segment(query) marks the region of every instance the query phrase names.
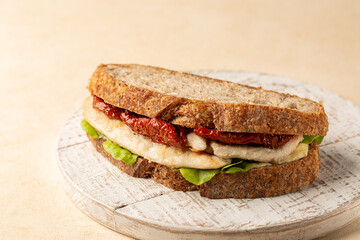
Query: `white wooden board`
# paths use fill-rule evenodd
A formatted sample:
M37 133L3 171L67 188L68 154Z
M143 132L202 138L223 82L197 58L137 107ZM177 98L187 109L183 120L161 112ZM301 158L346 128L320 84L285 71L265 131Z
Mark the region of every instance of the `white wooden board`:
M322 166L318 179L311 185L298 192L277 197L252 199L230 199L214 200L203 198L196 192L178 192L155 183L151 180L134 178L123 173L115 167L94 150L81 128L82 110L78 111L70 118L61 131L57 147L58 165L64 178L65 188L69 196L81 211L105 226L129 236L141 239L213 239L219 237L223 239L309 239L322 236L343 226L357 219L360 215L360 108L350 102L327 90L310 84L275 76L253 73L214 71L202 71L195 73L269 89L293 94L323 102L330 124L328 135L320 147Z

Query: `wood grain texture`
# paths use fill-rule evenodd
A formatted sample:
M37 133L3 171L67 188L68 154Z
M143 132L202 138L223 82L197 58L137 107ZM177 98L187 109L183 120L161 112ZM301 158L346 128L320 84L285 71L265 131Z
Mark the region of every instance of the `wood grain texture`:
M130 236L142 239L164 238L169 239L212 239L217 236L226 239L283 239L308 239L318 237L344 226L360 216L360 139L360 109L350 102L327 90L313 85L281 77L255 73L224 72L218 71L202 71L196 73L250 85L293 94L323 102L329 121L330 128L328 134L320 148L322 166L318 179L311 185L298 192L277 197L252 199L227 199L213 200L200 197L198 192L176 192L148 179L133 178L123 173L96 152L80 127L81 109L72 116L61 131L58 141L58 165L64 177L65 188L71 199L83 212L102 224L114 230Z

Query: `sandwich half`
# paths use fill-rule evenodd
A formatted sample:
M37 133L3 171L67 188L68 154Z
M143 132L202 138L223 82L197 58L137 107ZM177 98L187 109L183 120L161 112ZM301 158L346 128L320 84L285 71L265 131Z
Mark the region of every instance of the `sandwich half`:
M201 196L211 198L251 198L275 196L299 190L313 182L316 178L321 166L318 146L328 131L328 121L322 104L295 96L196 75L156 67L131 64L102 64L96 69L89 82L88 89L91 94L83 103L84 119L81 124L97 151L122 171L134 177L149 178L174 190L187 191L198 190Z

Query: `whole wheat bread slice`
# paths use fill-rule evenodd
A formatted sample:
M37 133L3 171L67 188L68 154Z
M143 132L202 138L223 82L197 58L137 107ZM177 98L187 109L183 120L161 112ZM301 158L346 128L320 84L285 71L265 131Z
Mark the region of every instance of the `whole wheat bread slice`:
M326 135L328 128L328 121L322 104L313 101L288 94L284 94L243 85L182 72L174 71L156 67L131 64L124 65L118 64L99 65L91 78L88 87L89 91L110 104L151 118L155 117L172 123L190 128L207 127L229 132L249 132L254 133L308 135Z
M169 167L151 162L141 157L132 165L127 165L123 162L115 159L107 152L104 149L102 144L105 140L104 138L100 139L93 139L88 134L88 137L98 152L99 152L114 165L127 174L134 177L147 178L151 178L156 182L178 191L188 191L199 190L201 196L211 198L248 198L267 197L280 195L298 190L312 183L316 178L320 169L321 163L317 144L314 141L310 146L308 156L299 160L284 164L252 169L244 173L240 172L232 174L219 173L209 181L201 185L195 185L184 179L180 172L171 170Z

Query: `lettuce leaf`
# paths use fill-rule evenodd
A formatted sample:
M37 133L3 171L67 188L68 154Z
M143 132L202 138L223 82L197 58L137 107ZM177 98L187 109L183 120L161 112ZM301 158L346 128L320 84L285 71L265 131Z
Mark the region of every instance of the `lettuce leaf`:
M237 162L227 165L222 168L216 169L199 169L185 168L173 169L174 171L179 170L184 178L188 181L196 185L200 185L210 180L217 174L221 172L223 172L229 174L233 174L239 172L245 172L251 169L251 168L253 164L242 160L236 160Z
M130 165L136 162L138 155L134 154L127 150L121 147L109 140L108 140L103 143L103 145L104 149L114 158L117 160L120 160L124 162L125 164Z
M206 170L200 169L184 168L180 168L179 170L185 179L190 182L196 185L199 185L204 183L210 180L217 174L220 172L220 169L216 169Z
M241 160L239 161L225 166L221 169L221 173L222 172L229 174L233 174L239 172L246 172L251 169L251 168L253 164L245 161Z
M96 131L96 129L92 126L91 126L85 119L81 121L81 125L82 129L90 135L90 137L94 138L95 139L99 139L103 137L104 137L104 135Z
M319 136L307 135L302 136L304 137L303 141L301 143L309 144L313 142L314 141L316 141L317 144L321 144L324 138L324 136Z

